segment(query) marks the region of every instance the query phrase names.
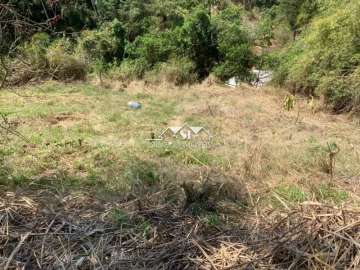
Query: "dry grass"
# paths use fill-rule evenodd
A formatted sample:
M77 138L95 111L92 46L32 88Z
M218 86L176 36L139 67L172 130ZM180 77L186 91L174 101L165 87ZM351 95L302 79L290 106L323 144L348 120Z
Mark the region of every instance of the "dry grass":
M0 268L21 269L25 266L43 269L195 269L355 269L359 266L359 211L360 151L359 126L356 120L344 115L332 115L322 109L320 103L312 104L298 96L294 110L288 112L283 109L284 91L269 87L257 89L244 85L235 89L226 87L210 81L189 87L175 87L169 84L153 85L137 81L125 84L104 81L103 85L50 83L0 94L0 111L7 112L10 123L16 123L16 131L24 135L29 142L10 134L10 141L2 142L0 165L0 226ZM205 150L179 147L155 147L145 141L152 132L158 133L168 126L178 126L184 123L205 127L214 135L213 144ZM334 141L342 151L336 156L334 179L330 182L327 145ZM141 101L142 110L132 111L126 107L129 100ZM6 193L25 187L29 192Z
M104 203L96 200L88 195L72 194L62 197L53 196L45 190L35 196L22 194L6 193L0 200L0 241L1 245L0 262L1 269L22 269L30 267L37 269L99 269L287 269L357 269L360 265L360 235L359 210L352 209L339 209L319 204L307 204L288 213L273 213L265 212L266 216L257 216L256 220L249 218L249 213L241 213L242 218L231 216L237 223L229 222L214 227L207 225L203 220L186 214L176 205L167 204L155 205L149 202L136 207L136 202L128 202L124 204Z
M2 104L0 110L11 112L12 120L21 123L19 130L33 138L43 133L42 138L35 139L44 143L55 134L60 144L81 139L92 146L105 145L120 148L120 152L148 137L151 132L159 133L164 128L185 123L203 126L210 130L215 136L215 145L206 152L217 160L219 156L220 169L241 179L259 181L274 187L281 182L290 182L306 186L306 182L326 183L329 179L328 158L322 149L330 142L335 142L342 149L336 158L334 183L357 197L359 193L358 187L360 173L359 131L357 122L344 115L331 115L324 111L314 111L313 106L319 107L315 100L310 106L309 101L298 98L294 111L287 112L283 108L283 97L285 93L278 89L265 88L255 89L244 85L236 89L229 88L212 83L181 88L168 85L155 86L136 81L122 86L112 81L108 89L80 84L64 85L52 84L30 89L26 92L21 92L25 97L4 93L0 96ZM129 112L126 107L128 100L139 100L145 109L137 112ZM15 164L21 161L22 157L15 155ZM144 156L139 146L137 154ZM36 147L41 150L41 146Z

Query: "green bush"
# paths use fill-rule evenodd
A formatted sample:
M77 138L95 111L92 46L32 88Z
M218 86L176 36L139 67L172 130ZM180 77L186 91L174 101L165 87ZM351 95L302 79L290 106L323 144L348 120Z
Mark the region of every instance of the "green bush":
M74 43L68 39L64 38L51 41L49 35L42 33L38 33L33 36L29 42L20 47L20 54L15 58L10 60L13 67L17 72L12 73L9 83L16 85L26 83L33 79L44 79L49 78L57 80L81 80L85 79L87 71L87 67L84 62L80 60L80 58L75 56L74 51Z
M87 72L87 67L85 63L78 58L73 55L69 54L68 42L65 40L59 40L61 41L54 42L48 49L46 54L49 66L49 72L53 79L60 80L85 80Z
M171 51L169 46L169 42L164 35L159 36L159 35L149 33L145 35L138 37L134 42L127 45L126 48L126 56L131 59L137 59L141 58L146 62L148 66L153 67L156 63L161 62L166 62L169 56Z
M168 81L174 82L175 85L191 84L197 81L196 67L194 63L190 60L186 58L174 58L164 65L162 69L165 74Z
M128 160L128 161L124 169L124 178L130 183L134 185L145 185L152 186L159 183L160 179L160 176L154 163L136 158L131 159L133 160Z
M315 17L309 27L293 45L279 56L279 67L276 71L275 77L276 81L291 88L296 91L314 95L323 95L327 104L331 105L334 111L339 112L348 111L357 107L359 92L357 85L358 75L360 63L360 2L355 0L350 0L341 4L333 2L326 5L329 7L321 12L321 16Z
M115 66L109 70L110 75L113 79L117 79L123 81L129 81L138 79L142 79L147 71L151 68L150 67L147 62L142 58L138 58L140 59L127 59L122 62L120 66Z
M192 61L186 58L171 58L168 62L160 64L153 70L146 74L147 80L157 82L160 78L160 80L164 80L178 86L195 83L197 80L196 66Z
M39 72L44 72L47 70L48 64L46 56L46 52L48 47L51 43L50 36L45 33L38 33L33 35L30 41L25 43L20 49L21 57L31 66L34 71Z
M125 45L125 31L120 23L116 18L113 22L109 23L104 23L99 29L95 30L87 30L82 32L78 42L79 42L79 48L80 52L84 55L87 61L100 61L105 64L115 62L113 61L121 62L123 58Z

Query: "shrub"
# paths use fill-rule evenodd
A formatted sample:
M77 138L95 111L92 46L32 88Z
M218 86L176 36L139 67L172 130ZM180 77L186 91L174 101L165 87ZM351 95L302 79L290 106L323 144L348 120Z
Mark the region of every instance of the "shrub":
M113 22L109 23L104 23L99 29L95 30L87 30L82 32L79 41L79 48L80 52L84 55L87 61L100 61L105 64L114 62L115 61L119 62L123 59L125 44L125 32L120 22L116 18Z
M332 2L325 5L329 8L321 11L321 16L316 17L309 27L293 45L281 55L279 68L277 70L275 76L276 81L292 88L296 91L314 95L323 95L327 104L331 105L334 111L339 112L348 111L358 106L358 101L359 91L356 82L358 78L358 71L360 63L360 23L359 19L360 13L360 3L354 0L350 0L342 4Z
M87 67L83 61L66 51L66 42L58 41L53 44L48 50L46 55L48 60L49 66L49 70L50 74L54 79L59 80L84 80L86 76L87 71Z
M164 62L168 59L170 52L169 42L164 35L162 36L158 36L155 34L150 34L150 33L143 36L139 36L134 42L129 44L126 48L126 54L128 58L132 59L136 59L140 58L147 63L147 65L151 67L155 65L156 63L160 62Z
M113 79L114 78L118 79L122 81L129 81L137 79L142 79L144 76L146 71L150 69L147 62L142 58L138 58L140 59L127 59L122 62L120 66L115 66L109 70L110 75Z
M176 86L177 85L189 84L193 83L197 80L196 67L194 63L188 59L186 58L174 58L167 63L163 65L162 70L166 77L168 82L169 81L174 82Z
M80 59L74 56L74 45L70 40L63 38L51 42L50 38L47 34L39 33L33 36L31 40L23 45L20 49L20 55L16 58L12 59L12 67L18 72L14 72L9 79L9 84L17 85L26 83L33 79L40 79L51 78L57 80L82 80L86 78L87 67Z
M49 35L45 33L38 33L33 35L30 41L24 44L24 45L21 49L21 51L30 63L34 66L46 66L46 52L47 48L51 43Z
M5 72L1 72L2 79L6 79L6 85L18 85L26 83L35 78L40 79L45 78L48 74L48 60L46 56L46 52L48 47L51 43L49 35L45 33L38 33L33 35L31 39L23 44L17 48L16 55L15 57L8 57L3 61L6 61L7 70L5 78Z
M346 112L352 110L359 112L360 106L360 67L357 67L351 75L347 76L340 77L335 74L330 74L321 78L319 85L317 89L318 93L323 95L326 103L331 104L333 109L338 112Z
M193 62L186 58L173 58L165 63L159 65L147 74L147 80L153 81L153 78L159 78L160 80L164 80L178 86L186 84L191 84L197 81L196 67Z
M19 64L18 67L22 69L24 72L23 76L26 81L25 77L40 77L44 76L47 72L48 68L48 62L46 57L46 53L47 49L51 42L48 34L44 33L38 33L33 35L30 41L25 43L20 49L21 56L19 56L24 62L28 64L28 68L24 65Z

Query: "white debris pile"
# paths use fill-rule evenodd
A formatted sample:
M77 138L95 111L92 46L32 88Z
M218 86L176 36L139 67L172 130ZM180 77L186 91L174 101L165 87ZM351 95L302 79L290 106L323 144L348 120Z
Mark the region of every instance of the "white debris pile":
M253 86L260 87L264 85L272 80L272 72L264 70L261 70L253 69L252 72L256 77L255 78L251 83Z
M238 86L238 85L237 81L235 77L233 77L229 79L226 83L227 86L234 87Z
M251 85L252 85L256 87L260 87L264 85L272 80L272 72L270 71L253 69L252 71L251 71L255 78L252 82L251 80ZM235 78L237 77L232 77L225 83L227 86L235 88L235 87L239 86L240 82Z

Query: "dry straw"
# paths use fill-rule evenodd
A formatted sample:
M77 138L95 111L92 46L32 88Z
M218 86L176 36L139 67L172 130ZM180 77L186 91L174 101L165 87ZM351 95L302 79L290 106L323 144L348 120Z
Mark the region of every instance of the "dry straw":
M222 226L210 226L200 218L186 214L180 206L165 204L157 205L143 199L141 209L136 207L136 201L115 206L123 211L128 211L129 220L120 225L113 222L109 217L114 205L104 204L87 195L50 198L44 191L38 195L27 196L11 193L3 193L0 200L0 269L219 269L360 269L360 211L355 209L340 209L316 203L306 203L288 212L264 210L262 214L255 215L245 211L239 216L228 217L228 221ZM147 221L147 229L140 229L133 221L140 218Z

